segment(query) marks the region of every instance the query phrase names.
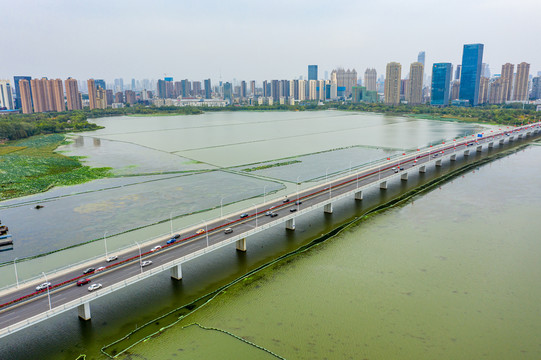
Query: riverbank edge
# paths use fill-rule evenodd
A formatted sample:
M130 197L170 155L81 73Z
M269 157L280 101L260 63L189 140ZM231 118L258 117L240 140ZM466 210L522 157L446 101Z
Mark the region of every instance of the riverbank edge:
M242 281L248 280L252 276L263 270L294 256L301 254L337 236L344 231L360 225L365 221L388 210L401 206L418 196L423 196L440 186L471 170L515 153L539 141L537 140L489 156L464 166L439 178L433 180L373 208L323 235L316 238L294 250L278 257L249 271L245 274L222 286L198 298L148 322L115 341L102 347L100 351L106 356L112 359L124 354L136 345L153 337L179 323L190 315L210 302L229 288ZM134 340L134 335L144 331L142 335L131 344L122 349L114 349L121 343ZM161 325L167 317L171 317L170 323L166 325ZM174 316L176 312L180 313Z

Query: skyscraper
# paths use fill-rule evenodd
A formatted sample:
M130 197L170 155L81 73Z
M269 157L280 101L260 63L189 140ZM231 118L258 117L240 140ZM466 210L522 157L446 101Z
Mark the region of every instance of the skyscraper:
M195 96L200 96L201 94L201 82L199 81L193 81L192 84L192 95Z
M507 64L502 65L501 76L500 74L501 82L501 94L499 103L503 103L507 101L511 100L512 91L513 83L514 65L509 63L505 63Z
M18 81L20 93L21 108L24 114L32 113L33 112L32 107L32 102L30 80L24 79L19 79Z
M47 95L47 81L46 77L41 79L33 79L30 81L34 112L42 112L49 111L49 98Z
M87 81L88 92L89 98L89 106L90 110L96 109L97 107L97 95L95 81L94 79L90 79L88 80Z
M533 100L541 99L541 76L537 76L532 79L532 90L530 95L530 99Z
M451 79L452 67L451 63L433 63L432 74L431 99L431 105L440 106L446 106L449 104L450 92L450 85Z
M71 78L65 79L65 85L67 102L67 106L68 110L81 110L82 108L81 96L79 92L78 87L77 80Z
M8 110L12 110L14 109L14 105L12 99L12 92L10 82L9 80L0 80L0 107L5 108Z
M211 99L211 81L210 79L206 79L205 81L204 79L205 96L206 99Z
M422 63L423 67L425 66L425 51L421 51L418 53L418 57L417 62Z
M255 80L251 80L253 81L250 81L250 90L251 96L255 96L256 94L256 87Z
M488 102L489 98L488 99L489 89L489 78L484 76L481 76L480 80L479 95L478 103L480 104L484 104Z
M489 82L489 98L488 102L491 104L501 104L503 100L503 81L501 77L496 78L492 79Z
M27 80L30 85L31 77L29 76L14 76L14 83L16 95L15 102L15 109L21 109L22 107L22 103L20 91L19 82L21 80ZM31 98L30 100L30 105L31 103Z
M114 92L122 92L124 91L123 84L123 79L121 78L117 78L119 79L114 79Z
M224 100L228 100L230 104L233 100L233 93L232 84L228 82L227 81L224 85Z
M364 84L367 91L377 91L377 74L376 69L372 68L371 69L367 68L365 71L364 76Z
M342 68L338 68L331 72L331 83L336 83L338 96L342 96L347 97L351 94L353 86L356 86L357 82L357 73L355 69L348 69L347 71Z
M515 79L513 100L518 101L526 101L528 98L528 82L529 76L530 64L526 63L527 62L523 62L517 65L517 71Z
M50 89L49 93L50 101L50 111L55 111L60 112L65 111L64 91L63 84L61 79L52 79L48 81L48 86Z
M240 97L244 99L245 98L247 97L247 84L245 80L241 81L240 90Z
M400 102L400 96L401 74L401 64L396 62L392 62L387 64L386 69L386 74L384 88L384 98L385 104L392 105L398 105Z
M308 65L308 81L313 80L318 80L318 65Z
M479 92L479 86L481 74L484 45L482 44L465 44L463 49L462 66L460 85L460 90L459 99L468 101L470 106L475 106L478 104Z
M489 64L485 63L482 63L482 69L481 76L483 77L490 78L491 76Z
M167 98L166 97L166 93L165 80L159 79L157 82L157 92L158 98L163 99Z
M461 70L462 66L459 64L456 69L455 73L455 77L454 79L459 81L460 80Z
M96 89L97 87L101 87L104 91L106 89L106 85L105 80L101 79L96 79L95 82Z
M410 65L410 75L409 88L407 100L409 104L421 104L422 102L423 79L424 73L424 67L423 63L419 62L415 62ZM423 54L424 57L424 51Z

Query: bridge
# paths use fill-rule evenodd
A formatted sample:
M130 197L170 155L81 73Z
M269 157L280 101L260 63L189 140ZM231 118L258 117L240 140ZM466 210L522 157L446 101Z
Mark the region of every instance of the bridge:
M0 338L11 334L61 313L76 309L80 318L86 320L91 318L90 304L93 300L169 270L171 278L182 280L182 264L234 243L238 251L247 251L247 240L250 236L275 226L283 225L288 231L294 231L296 218L304 214L321 209L327 213L333 213L333 204L342 199L352 198L362 202L363 192L374 187L384 190L396 183L408 180L408 176L414 172L425 173L429 167L441 167L446 162L461 161L474 153L482 153L486 150L529 137L541 135L541 123L489 131L416 150L367 166L340 178L297 192L286 199L273 200L237 213L234 220L222 217L208 222L201 229L193 228L183 230L174 237L161 237L123 253L118 259L108 262L104 259L90 261L85 267L81 265L43 275L46 282L51 282L50 286L36 292L35 286L44 281L12 286L0 294ZM77 280L90 278L91 283L77 287ZM88 290L89 284L101 284L101 288L92 291ZM89 267L99 269L83 275L83 270Z

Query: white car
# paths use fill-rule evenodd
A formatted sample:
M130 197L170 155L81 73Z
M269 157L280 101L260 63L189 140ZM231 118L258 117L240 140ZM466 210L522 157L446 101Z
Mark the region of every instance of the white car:
M98 268L94 271L96 272L99 272L104 270L107 269L103 266Z
M158 245L154 247L149 251L153 252L161 249L162 247L159 245Z
M100 283L95 283L97 284L93 284L88 287L88 291L93 291L101 288L102 286L102 284Z
M111 256L107 258L106 257L106 262L111 262L118 259L118 257L114 255L112 256Z
M152 264L152 261L148 260L147 261L143 261L141 264L141 267L144 267Z
M46 282L41 284L36 287L36 290L39 291L46 289L49 287L51 287L51 283L50 282Z

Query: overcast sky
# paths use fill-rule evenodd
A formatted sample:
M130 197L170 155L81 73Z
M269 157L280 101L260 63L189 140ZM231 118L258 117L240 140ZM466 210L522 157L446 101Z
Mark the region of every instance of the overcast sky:
M500 73L502 63L510 62L516 64L524 61L531 64L531 75L541 71L541 42L538 22L541 11L541 0L356 0L190 0L0 0L2 32L2 53L0 57L0 78L12 79L14 75L29 75L34 77L65 78L69 76L79 79L104 78L109 82L118 77L126 79L161 78L166 74L178 79L250 80L307 78L307 64L319 64L319 77L336 67L353 68L361 75L368 66L376 68L379 76L389 61L401 62L403 78L420 50L426 51L426 65L429 69L433 62L452 62L454 66L461 61L463 43L485 43L484 62L489 64L492 73Z

